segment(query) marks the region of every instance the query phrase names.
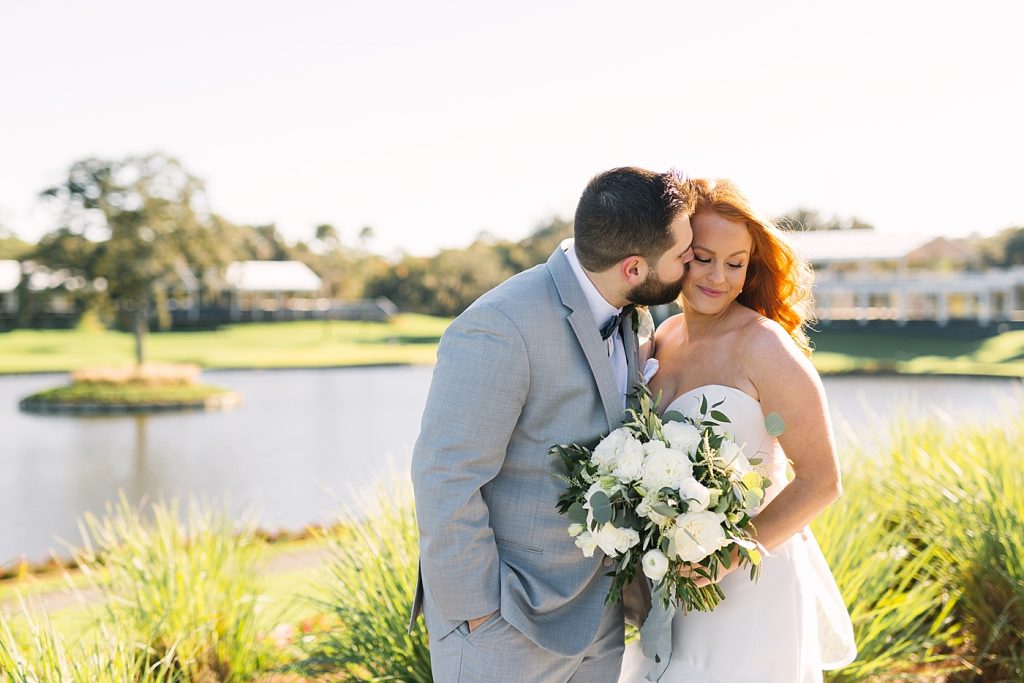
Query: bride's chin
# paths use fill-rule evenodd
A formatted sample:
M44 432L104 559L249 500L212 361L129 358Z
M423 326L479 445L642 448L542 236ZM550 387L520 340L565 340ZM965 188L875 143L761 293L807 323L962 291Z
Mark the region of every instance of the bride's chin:
M714 302L694 300L684 296L681 299L682 307L685 313L693 313L710 316L718 314L725 310L732 301Z

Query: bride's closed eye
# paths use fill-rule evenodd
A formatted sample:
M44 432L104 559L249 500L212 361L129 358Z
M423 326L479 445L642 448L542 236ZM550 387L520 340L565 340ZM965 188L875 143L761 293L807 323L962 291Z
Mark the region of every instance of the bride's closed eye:
M727 266L734 269L739 269L744 267L744 263L726 263ZM710 257L706 258L694 257L694 260L703 264L710 263L711 259Z

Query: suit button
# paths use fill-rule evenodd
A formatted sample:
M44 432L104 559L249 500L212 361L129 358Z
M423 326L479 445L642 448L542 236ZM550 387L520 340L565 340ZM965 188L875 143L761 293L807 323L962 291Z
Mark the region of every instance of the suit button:
M603 561L603 565L606 567L611 567L614 563L614 562L613 558L609 557L606 556Z

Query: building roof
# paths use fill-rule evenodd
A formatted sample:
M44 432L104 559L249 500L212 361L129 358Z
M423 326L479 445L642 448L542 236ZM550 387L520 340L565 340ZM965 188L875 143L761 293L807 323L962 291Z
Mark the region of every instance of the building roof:
M306 264L296 261L245 261L231 263L226 270L225 279L230 286L238 291L261 292L318 292L322 286L321 280Z
M792 231L786 233L801 254L812 263L827 263L877 261L895 261L909 258L918 250L943 238L903 235L881 234L872 228L851 230L809 231Z
M15 260L0 260L0 292L10 292L16 289L21 280L21 266L19 262Z

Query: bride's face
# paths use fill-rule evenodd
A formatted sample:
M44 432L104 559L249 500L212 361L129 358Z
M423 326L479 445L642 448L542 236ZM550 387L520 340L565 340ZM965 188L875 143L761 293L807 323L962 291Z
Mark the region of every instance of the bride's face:
M692 218L694 259L689 264L683 283L683 295L687 310L712 315L724 311L740 294L745 280L752 242L749 232L744 223L731 220L710 211L700 211Z

